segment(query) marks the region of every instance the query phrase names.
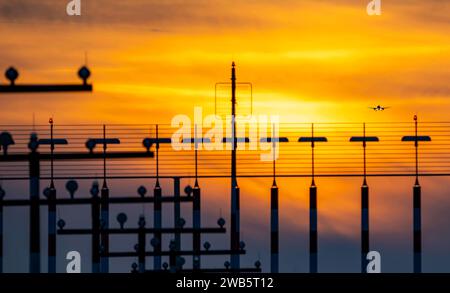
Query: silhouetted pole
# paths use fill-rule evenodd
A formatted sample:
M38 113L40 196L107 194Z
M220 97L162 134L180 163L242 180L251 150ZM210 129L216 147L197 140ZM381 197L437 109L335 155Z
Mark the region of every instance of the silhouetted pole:
M362 203L361 207L362 211L361 221L362 225L361 235L361 254L362 252L361 261L361 272L366 272L367 264L368 264L367 259L367 255L369 251L369 188L365 181L361 187L361 203Z
M415 180L415 184L413 188L413 202L414 216L413 214L414 235L413 239L414 243L414 273L422 273L422 252L421 229L421 187L419 183L418 170L418 144L417 135L418 137L417 128L417 116L414 117L415 123L415 138L416 136L415 145L415 172L416 176Z
M37 134L32 133L30 139L29 145L28 146L30 150L29 159L29 165L30 211L30 217L29 221L30 233L29 241L30 245L29 268L30 273L40 273L40 209L39 205L40 181L40 163L39 154L37 150L39 144L38 141Z
M50 186L45 193L48 199L48 273L56 273L56 191L54 183L54 153L55 145L68 144L67 140L63 139L55 139L53 133L54 126L52 117L49 119L50 129L50 139L40 139L38 142L39 145L50 145L50 178L51 176Z
M312 128L311 132L312 136L311 147L311 173L312 179L310 189L310 244L309 242L310 250L310 260L309 264L310 268L310 273L317 273L318 269L318 236L317 225L318 227L317 218L317 188L315 184L315 169L314 146L314 124L312 124Z
M201 243L200 224L201 226L201 214L200 210L201 202L201 190L196 179L196 183L193 189L193 229L194 227L193 236L193 252L194 250L193 259L193 266L194 270L200 269L201 261L200 255Z
M199 270L201 266L200 249L201 251L201 235L200 231L201 223L201 191L198 182L198 144L202 142L202 135L198 139L197 129L197 125L195 125L194 134L195 161L195 184L193 190L193 226L194 230L193 235L193 270Z
M318 273L318 224L317 201L317 187L315 183L315 142L327 142L327 137L314 137L314 124L312 124L311 129L311 137L300 137L298 141L301 142L311 142L311 184L309 190L310 215L309 236L309 273Z
M162 195L162 192L159 181L159 133L158 125L156 125L156 183L154 189L154 228L159 230L162 226L162 203L161 199ZM155 242L154 249L155 254L154 259L154 270L161 270L161 240L162 242L161 232L158 231L154 233Z
M51 180L49 194L48 198L49 202L48 207L48 273L56 273L56 190L54 185L53 172L53 155L55 146L53 138L53 119L49 120L51 131L50 145L51 155Z
M139 269L139 273L144 273L145 271L145 234L145 219L144 215L140 215L138 223L139 227L138 236L138 257Z
M271 261L271 273L279 273L279 190L276 181L276 170L277 148L277 144L281 142L288 142L288 139L285 137L276 137L275 124L273 124L272 129L272 134L270 138L261 138L260 141L261 143L268 142L272 143L272 160L273 176L273 180L271 188L270 205L271 212L270 216L271 234L270 239Z
M317 189L313 182L310 188L310 229L309 238L310 236L309 245L309 250L310 254L309 259L309 273L318 273L318 242L317 219Z
M170 272L174 273L175 272L177 271L177 254L175 249L175 245L174 241L170 241L169 250L170 251L169 256L169 262Z
M422 273L422 258L421 256L422 252L421 229L421 187L417 181L413 188L413 210L414 208L413 223L414 229L413 238L414 248L413 246L414 254L414 273Z
M404 136L401 141L413 141L415 148L415 183L413 187L413 250L414 254L413 273L422 273L422 253L421 220L421 187L419 183L419 174L418 151L419 141L431 141L431 136L418 136L418 118L416 114L414 117L415 132L415 136Z
M180 177L174 177L174 224L175 228L180 228L180 223L179 225L181 215L180 196ZM176 249L178 252L181 248L181 235L179 232L175 232L177 233L174 233L174 237Z
M197 123L194 126L194 138L190 139L183 139L183 143L194 143L194 155L195 163L194 161L195 171L195 184L192 190L193 198L193 262L193 271L199 271L201 267L201 231L200 233L201 225L201 190L198 183L198 152L199 144L206 143L210 143L210 138L202 138L202 135L199 136L197 132Z
M361 187L361 272L363 273L367 272L367 266L368 264L367 255L369 251L369 192L369 188L367 184L366 161L366 148L367 142L375 142L379 141L378 137L366 137L366 126L364 122L363 127L363 137L353 137L349 140L352 142L362 142L363 150L363 183Z
M362 258L361 263L362 267L361 268L361 272L366 272L367 264L367 255L369 251L369 188L367 184L366 175L366 141L363 141L363 148L364 156L363 154L364 168L364 175L363 184L361 188L361 206L362 212L361 217L362 229L361 234L362 240L361 244ZM365 123L364 125L364 138L365 136Z
M367 262L367 255L369 251L369 188L367 184L366 175L366 142L364 139L363 144L363 151L364 175L363 184L361 188L361 206L362 212L361 217L362 229L361 233L362 237L361 248L362 255L361 266L362 264L361 272L366 272ZM366 137L365 128L365 123L364 126L364 137Z
M91 190L92 200L91 208L92 228L91 248L92 250L92 273L100 273L100 198L98 197L99 191L99 187L98 182L95 181L92 186Z
M272 133L273 171L273 181L271 189L271 273L279 273L279 213L278 209L279 201L278 196L279 190L276 181L276 153L275 155L276 149L276 142L273 134Z
M236 72L235 63L232 61L231 76L231 123L232 137L228 139L224 139L224 142L232 142L231 159L231 202L230 237L230 265L233 270L239 269L240 265L240 256L239 252L240 240L240 191L237 181L237 173L236 169L237 167L236 160L237 156L236 119L236 85L238 84L236 81ZM216 83L216 104L217 102L217 84L230 84L228 83ZM238 83L243 84L251 85L250 83ZM217 103L216 105L216 111L217 109Z
M100 229L101 237L101 252L103 253L101 257L101 272L106 274L109 270L109 259L107 255L109 251L109 234L105 232L109 227L109 190L107 186L106 177L106 151L107 147L106 134L106 127L107 126L103 125L103 183L101 191L101 231Z
M0 183L0 273L3 273L3 199L5 195L5 192Z
M97 235L93 235L92 247L96 254L93 258L93 272L98 272L107 273L109 270L109 260L108 256L109 250L109 233L106 232L109 228L109 189L106 180L106 150L109 144L120 144L120 140L117 138L106 138L106 126L103 124L103 134L102 138L91 139L87 142L92 142L93 144L90 149L91 153L96 144L101 144L103 147L103 151L102 155L103 159L103 183L101 191L98 190L98 186L92 188L96 193L93 199L92 214L96 217L92 219L93 223L93 234L95 228L95 233L99 233L99 239L100 243L97 243ZM97 269L97 257L99 257L99 266ZM100 198L98 198L98 194L100 191ZM97 213L100 213L99 217L96 216Z
M236 138L236 120L235 122L236 114L236 75L235 64L233 61L232 65L231 88L231 94L232 98L231 101L232 107L231 111L232 117L232 142L231 165L231 233L231 252L232 250L231 259L231 269L238 269L240 266L240 255L236 253L239 249L240 237L240 190L237 183L236 158L237 139Z
M162 190L160 186L159 177L159 153L160 143L171 143L171 138L159 138L159 125L156 125L156 138L146 138L143 140L143 144L147 149L148 153L153 144L155 144L156 152L156 181L154 189L153 219L153 225L156 230L153 234L153 238L151 242L154 251L153 264L154 270L161 270L162 261L161 256L161 247L162 235L159 229L161 228L162 224ZM179 209L179 207L175 207L175 209Z
M100 272L107 273L109 270L109 260L107 255L109 251L109 235L106 231L108 230L109 226L109 191L106 180L107 176L106 171L106 160L107 156L106 152L108 144L120 144L120 140L116 138L106 138L106 127L107 126L103 125L103 134L102 138L90 139L87 144L87 145L92 155L93 148L98 144L102 144L103 148L102 156L103 160L103 184L101 190L101 196L99 200L101 212L100 217L99 227L100 239L101 243L99 247L101 253L100 256Z

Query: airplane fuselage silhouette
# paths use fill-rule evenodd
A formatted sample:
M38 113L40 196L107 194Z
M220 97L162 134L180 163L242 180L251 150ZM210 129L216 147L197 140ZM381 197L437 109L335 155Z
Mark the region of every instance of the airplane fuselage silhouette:
M388 107L384 107L380 105L375 106L377 107L368 107L371 109L375 111L385 111L383 110L390 108Z

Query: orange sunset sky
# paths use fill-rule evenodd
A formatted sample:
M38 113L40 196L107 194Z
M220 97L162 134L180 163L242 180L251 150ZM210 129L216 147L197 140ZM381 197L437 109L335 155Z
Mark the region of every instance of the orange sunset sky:
M203 106L205 113L214 111L214 83L229 80L231 60L237 61L239 81L252 81L254 89L254 114L282 114L282 121L312 122L329 121L409 121L414 113L419 113L423 120L446 120L450 106L449 97L450 53L449 22L450 4L445 1L431 0L382 1L382 16L367 16L365 0L334 1L330 0L242 1L209 0L191 1L82 1L82 16L70 17L65 14L66 1L14 1L0 1L0 69L14 65L20 72L18 83L48 82L78 82L77 70L85 61L85 51L94 86L93 94L39 94L23 96L11 95L1 97L2 123L31 123L34 111L37 123L45 123L51 114L58 123L169 123L174 114L193 114L193 106ZM367 107L380 104L393 107L384 113L372 113Z
M360 122L411 121L414 114L419 114L421 121L450 121L450 1L434 0L382 0L382 16L367 16L366 9L369 0L169 0L130 1L82 0L82 16L70 17L66 15L66 0L52 1L0 0L0 71L14 65L21 73L17 83L78 83L77 70L87 61L94 89L93 93L14 94L0 95L0 125L32 123L34 113L36 124L46 124L51 115L57 124L106 123L169 123L174 115L183 114L193 116L194 106L202 106L204 114L214 113L215 82L229 81L231 61L237 62L237 80L253 83L253 114L280 115L281 122ZM352 179L319 179L320 209L319 230L327 234L321 239L322 271L359 271L359 198L360 178ZM373 196L373 233L380 237L373 244L385 252L388 271L409 271L412 252L411 235L412 207L411 196L412 178L390 179L371 179ZM280 197L281 249L287 252L281 256L281 271L306 271L309 179L280 179ZM448 227L448 186L448 177L423 179L424 188L431 197L424 200L424 233L428 247L424 261L425 271L448 271L450 237L441 237L440 227ZM252 264L257 257L261 257L266 270L269 261L268 244L269 198L270 178L262 179L242 179L242 230L252 253L244 259L244 264ZM219 196L204 196L205 208L215 221L220 206L229 207L229 195ZM217 182L203 180L205 194L217 194L229 187L229 181ZM390 106L385 112L375 112L367 108L375 105ZM113 194L127 190L117 182L112 184ZM296 263L292 257L301 248L302 264ZM8 243L5 249L11 252L15 245ZM13 270L21 271L20 265L12 264ZM8 83L2 74L0 84Z

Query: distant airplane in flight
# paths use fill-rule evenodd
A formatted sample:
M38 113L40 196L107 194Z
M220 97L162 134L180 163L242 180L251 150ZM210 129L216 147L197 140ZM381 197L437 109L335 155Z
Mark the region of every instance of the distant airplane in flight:
M375 111L383 111L390 108L391 107L386 107L379 105L375 107L369 107L369 109L371 109Z

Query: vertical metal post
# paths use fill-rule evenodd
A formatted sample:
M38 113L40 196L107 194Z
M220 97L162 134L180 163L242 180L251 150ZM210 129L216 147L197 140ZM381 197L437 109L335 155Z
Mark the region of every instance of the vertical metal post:
M361 221L362 225L361 237L361 272L365 273L367 268L367 255L369 251L369 188L365 183L361 188L361 200L362 206L361 204L362 212L361 217L362 217Z
M367 265L368 263L367 256L369 252L369 188L367 182L366 153L367 142L378 142L379 138L375 136L366 136L366 125L364 122L363 127L363 137L357 136L350 138L350 142L362 142L363 150L363 182L361 188L361 272L363 273L367 272Z
M232 98L231 101L232 107L231 111L232 117L232 142L231 165L231 233L231 260L231 269L238 269L240 266L240 255L236 252L239 250L240 234L240 218L239 195L240 191L237 183L236 158L237 141L236 136L236 120L235 122L236 114L236 73L235 64L233 61L232 66L232 74L231 78L232 86L231 85L232 90L231 94Z
M310 255L309 264L309 269L310 273L318 273L318 242L317 219L317 188L313 181L310 187L310 230L309 235L310 233L309 248Z
M422 273L422 250L421 215L421 187L419 183L419 177L418 154L418 120L416 115L414 116L415 130L415 173L416 177L415 180L415 184L413 188L413 222L414 230L413 234L414 266L414 273Z
M312 179L310 188L309 192L310 210L310 232L309 239L310 237L309 246L310 257L309 262L309 269L310 273L318 273L318 242L317 219L317 188L315 184L315 173L314 140L314 124L312 124L311 135L312 133L311 140L311 168Z
M201 265L200 251L201 247L201 236L200 232L201 220L201 208L200 210L201 202L201 191L197 183L193 189L193 230L194 228L193 235L193 270L199 270Z
M414 229L413 236L414 248L413 246L414 252L414 273L422 273L422 260L421 256L422 252L421 229L421 186L416 184L413 188L413 208L414 212L413 217L413 223Z
M178 177L174 177L174 224L175 228L180 228L180 223L179 225L181 215L180 196L180 178ZM174 235L176 249L178 252L181 248L181 235L179 232L175 232Z
M194 228L193 235L193 270L199 270L201 265L200 251L201 247L201 236L200 232L201 222L201 191L198 182L198 145L202 138L198 139L197 129L197 125L195 125L194 134L195 163L195 184L193 190L193 230Z
M314 133L314 123L311 126L311 137L300 137L298 141L301 142L311 142L311 184L309 190L309 210L310 214L309 219L309 269L310 273L318 273L318 222L317 199L317 187L315 183L315 147L316 142L326 142L328 141L326 137L316 137Z
M30 229L30 250L29 269L30 273L40 273L40 214L39 201L40 179L40 156L37 151L38 145L38 139L36 134L32 132L30 139L29 147L31 151L29 155L29 167L30 201L30 221L29 225Z
M271 273L279 273L279 234L278 229L279 231L278 210L278 188L276 185L276 181L271 188Z
M48 273L56 273L56 188L52 185L49 190L48 203Z
M171 245L169 245L169 264L170 272L173 273L177 271L178 270L177 265L177 252L176 252L174 243L171 240Z
M279 273L279 214L278 207L279 203L278 194L279 190L277 186L276 179L276 150L277 138L275 138L274 127L273 125L271 139L272 143L273 161L273 183L271 189L271 273Z
M106 127L107 126L103 125L103 183L101 191L101 227L100 231L101 237L101 249L102 253L101 258L101 272L106 274L109 270L109 259L108 255L109 249L109 233L107 233L109 226L109 189L107 185L106 178L106 151L107 147L106 134Z
M159 181L159 140L158 125L156 125L156 183L154 189L154 229L162 229L162 192ZM154 256L154 270L161 270L161 246L162 236L160 231L157 231L153 234L156 241L154 248L155 255Z
M100 273L100 199L98 196L98 183L94 182L92 189L92 202L91 206L92 228L92 239L91 243L92 249L92 273Z
M367 268L367 255L369 251L369 188L367 184L366 175L366 133L365 122L363 128L363 138L364 136L363 145L363 164L364 174L363 183L361 187L361 272L365 273Z
M56 273L56 190L54 184L54 165L53 158L54 150L55 146L53 138L53 120L51 117L49 121L50 125L50 145L51 155L50 153L51 164L50 168L51 172L51 180L48 197L48 273Z
M1 185L0 186L0 273L3 273L3 199L5 195L5 191L3 189Z
M138 257L139 269L139 273L144 273L145 271L145 222L145 218L142 214L142 216L140 216L138 224L139 224L138 237Z

